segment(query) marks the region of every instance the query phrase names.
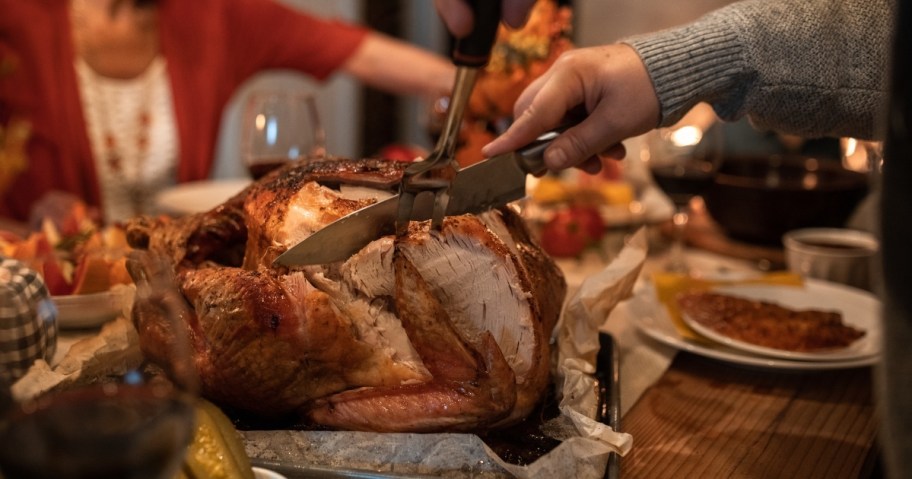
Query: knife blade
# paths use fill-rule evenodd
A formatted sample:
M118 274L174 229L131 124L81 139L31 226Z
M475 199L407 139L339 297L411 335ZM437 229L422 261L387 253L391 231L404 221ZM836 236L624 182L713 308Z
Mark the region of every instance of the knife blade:
M567 127L562 127L541 136L534 142L517 151L496 156L459 170L450 189L450 198L446 212L447 216L481 212L507 204L526 196L526 174L540 175L546 171L543 156L545 148ZM345 260L371 242L385 235L394 233L398 210L399 194L353 212L329 224L298 243L276 258L273 264L291 267L296 266L330 263ZM411 219L419 221L430 219L433 211L433 194L427 193L416 196Z

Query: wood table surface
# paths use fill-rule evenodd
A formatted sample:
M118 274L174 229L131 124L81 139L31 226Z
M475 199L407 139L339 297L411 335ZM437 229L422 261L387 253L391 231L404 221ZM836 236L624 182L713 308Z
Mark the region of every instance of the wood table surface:
M680 351L664 375L642 395L622 419L621 429L633 435L635 447L621 461L621 478L847 478L872 477L877 467L875 441L878 428L872 392L872 368L868 367L833 371L783 372L745 368Z

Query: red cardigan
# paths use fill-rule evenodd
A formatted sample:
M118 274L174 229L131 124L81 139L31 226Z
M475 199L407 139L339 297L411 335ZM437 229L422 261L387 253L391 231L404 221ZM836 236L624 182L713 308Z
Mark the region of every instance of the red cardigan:
M161 50L167 61L180 146L177 179L181 182L208 178L213 165L215 145L224 108L241 83L264 69L295 69L321 80L333 73L359 46L368 31L358 26L311 17L269 0L159 0ZM0 125L12 118L25 118L31 122L33 131L28 147L29 166L0 198L0 215L26 221L31 205L49 190L62 190L76 194L91 205L100 205L100 195L82 111L74 67L74 55L67 0L0 0Z

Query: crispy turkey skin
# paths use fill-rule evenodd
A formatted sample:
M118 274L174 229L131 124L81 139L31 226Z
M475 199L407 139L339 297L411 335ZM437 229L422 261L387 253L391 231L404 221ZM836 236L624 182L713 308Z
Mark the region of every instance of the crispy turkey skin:
M229 407L268 418L295 412L315 425L348 430L419 432L480 430L508 425L525 417L540 400L549 384L550 334L556 324L567 286L554 262L534 243L521 218L508 208L477 215L447 217L441 231L430 231L428 222L413 222L404 236L379 238L344 262L296 268L272 268L273 259L304 238L338 218L394 193L406 164L391 161L334 159L321 162L295 163L273 172L209 212L174 219L138 217L126 226L131 245L165 257L173 265L177 286L191 311L182 322L192 342L203 395ZM170 337L154 309L137 305L133 317L144 353L155 362Z

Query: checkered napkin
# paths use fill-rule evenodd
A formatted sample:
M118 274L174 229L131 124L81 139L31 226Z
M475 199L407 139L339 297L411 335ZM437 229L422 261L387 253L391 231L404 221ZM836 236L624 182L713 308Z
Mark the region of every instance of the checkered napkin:
M14 381L23 375L36 359L50 360L56 351L57 335L57 312L43 280L35 271L18 261L0 256L0 374L9 381Z

